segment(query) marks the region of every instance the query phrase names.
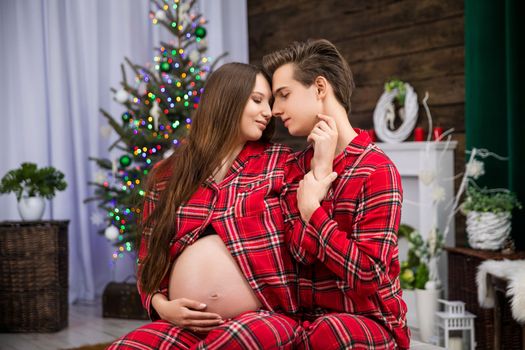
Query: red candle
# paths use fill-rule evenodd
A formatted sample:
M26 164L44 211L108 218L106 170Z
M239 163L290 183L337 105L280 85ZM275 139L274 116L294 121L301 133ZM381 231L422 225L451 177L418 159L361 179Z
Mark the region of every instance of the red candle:
M434 127L433 130L433 134L434 140L438 140L437 141L441 140L441 136L443 133L443 128L441 127Z
M424 141L425 139L424 133L425 134L423 127L416 127L414 130L414 141L419 141L417 142Z
M367 131L372 142L376 142L377 141L377 137L374 129L368 129Z

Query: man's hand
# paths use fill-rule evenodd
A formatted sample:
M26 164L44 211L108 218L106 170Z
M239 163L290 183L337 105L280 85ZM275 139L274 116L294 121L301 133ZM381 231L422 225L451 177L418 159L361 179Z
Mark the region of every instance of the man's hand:
M320 202L324 199L332 183L337 177L337 173L333 172L318 181L310 170L299 183L299 186L297 192L297 197L298 207L302 218L305 222L309 221L314 211L320 206Z
M306 140L314 144L314 155L311 162L311 170L313 171L315 178L319 180L324 178L332 172L332 166L336 148L337 145L338 133L335 121L332 117L321 114L318 114L319 122L314 127Z
M152 302L153 306L161 318L162 319L170 322L179 327L187 329L194 332L207 333L224 322L219 314L214 313L202 312L206 309L206 305L200 302L184 298L177 299L169 301L164 294L157 293L153 297Z

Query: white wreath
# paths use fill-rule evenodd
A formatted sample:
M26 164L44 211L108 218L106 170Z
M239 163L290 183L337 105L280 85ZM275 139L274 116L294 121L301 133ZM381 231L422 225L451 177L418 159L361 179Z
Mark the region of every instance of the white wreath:
M395 117L394 107L392 101L398 93L397 88L389 92L384 91L379 100L374 111L373 119L375 132L382 141L389 143L398 143L407 139L416 125L418 114L418 102L417 95L412 86L405 82L405 87L406 91L404 109L405 107L405 115L401 126L395 130L390 130L387 124L390 124L393 128L393 121Z

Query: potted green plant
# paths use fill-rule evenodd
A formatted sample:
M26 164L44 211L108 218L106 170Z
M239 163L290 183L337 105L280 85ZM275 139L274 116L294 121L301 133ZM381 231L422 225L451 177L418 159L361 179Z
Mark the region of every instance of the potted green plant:
M405 224L401 224L397 236L406 238L408 242L407 260L401 262L400 280L401 286L404 290L425 289L432 289L441 287L432 282L437 281L437 273L435 264L443 249L444 241L444 237L436 230L431 231L427 240L424 240L419 231Z
M28 221L41 219L45 208L45 203L44 199L50 199L54 197L56 191L62 191L66 189L67 184L64 180L64 174L53 167L44 167L39 169L35 163L21 163L19 168L8 171L3 177L0 182L0 193L15 193L18 203L18 208L21 218Z
M418 231L406 225L401 225L398 235L404 236L408 241L408 252L406 261L401 262L400 281L403 291L414 290L415 303L418 327L421 339L427 342L430 341L434 330L434 318L428 315L433 315L437 310L439 296L441 292L437 268L438 259L442 251L444 241L442 236L437 229L433 229L425 241Z
M467 216L466 225L466 229L469 245L474 249L497 250L501 249L503 244L510 234L511 228L512 210L516 208L521 209L522 207L515 194L507 190L498 190L480 189L474 186L470 186L467 190L466 198L461 207L461 212Z

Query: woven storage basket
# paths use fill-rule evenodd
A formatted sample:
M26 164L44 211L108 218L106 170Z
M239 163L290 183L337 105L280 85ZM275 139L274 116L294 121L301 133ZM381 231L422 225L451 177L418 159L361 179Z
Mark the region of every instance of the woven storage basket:
M469 244L472 248L476 249L497 250L501 249L505 241L509 237L511 230L511 214L506 212L502 213L480 212L471 211L467 213L466 230Z
M33 222L0 222L0 332L50 332L57 331L66 327L68 323L68 240L67 233L68 221L37 221Z
M469 248L456 247L454 248L445 248L448 252L448 299L464 301L466 309L477 316L475 320L475 331L476 349L481 350L488 349L493 349L494 339L494 309L484 309L478 304L477 292L476 275L478 266L485 260L520 259L525 259L525 252L519 252L509 255L505 255L498 252L471 249Z
M103 292L102 301L102 305L103 317L146 320L149 318L142 304L140 296L138 291L136 282L129 282L129 276L124 282L111 282L107 284Z
M497 281L494 286L495 292L495 296L496 310L499 310L494 314L499 318L500 344L499 342L500 349L525 349L525 325L521 325L512 317L511 302L511 298L506 296L506 293L508 286L506 281L500 278L493 278L493 281Z

